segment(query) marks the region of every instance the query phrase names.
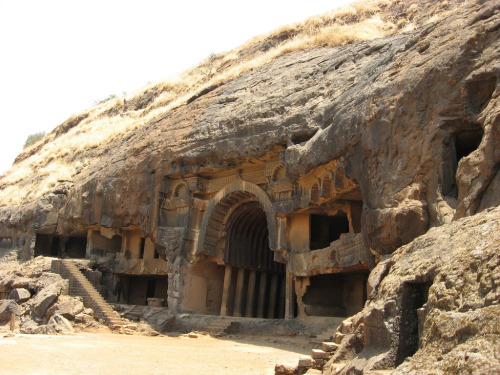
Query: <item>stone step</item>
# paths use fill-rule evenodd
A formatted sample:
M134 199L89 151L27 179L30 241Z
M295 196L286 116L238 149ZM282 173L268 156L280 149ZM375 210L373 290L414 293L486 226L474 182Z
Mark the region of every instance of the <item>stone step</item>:
M311 368L304 373L307 375L315 375L324 373L322 371L322 370Z
M206 332L217 334L230 333L234 333L238 331L239 329L239 322L235 322L230 320L217 320L212 322L204 328Z
M321 347L322 350L326 352L330 352L330 353L334 352L338 349L339 345L333 342L322 342Z
M58 272L64 277L70 280L70 293L74 295L78 295L83 297L86 304L93 308L96 315L100 317L112 328L119 328L126 324L126 321L120 317L118 313L110 306L85 276L72 261L66 260L59 261L55 260L52 265L52 269Z
M314 360L319 359L324 359L328 360L331 356L331 353L329 352L324 351L320 349L312 349L311 352L311 356Z

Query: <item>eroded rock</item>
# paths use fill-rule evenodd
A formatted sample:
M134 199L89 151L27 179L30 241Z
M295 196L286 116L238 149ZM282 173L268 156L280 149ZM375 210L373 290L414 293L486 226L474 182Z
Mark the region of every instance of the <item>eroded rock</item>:
M47 309L46 314L47 317L51 317L55 314L58 314L70 320L74 320L77 315L83 312L85 308L82 301L78 298L70 296L59 295L57 302Z
M65 318L62 315L56 314L52 316L47 324L47 333L52 334L52 333L63 334L69 334L74 333L74 329L70 322Z
M2 299L4 300L0 300L0 321L5 321L10 320L12 315L19 317L23 312L23 310L14 300Z
M17 288L12 290L9 294L8 299L14 300L15 302L20 303L25 302L31 298L31 294L27 289L21 288Z
M54 284L50 284L40 290L29 302L30 307L37 318L43 318L48 308L57 298L60 295L68 290L68 281L61 279L59 275L56 276L59 276L59 281L55 282Z

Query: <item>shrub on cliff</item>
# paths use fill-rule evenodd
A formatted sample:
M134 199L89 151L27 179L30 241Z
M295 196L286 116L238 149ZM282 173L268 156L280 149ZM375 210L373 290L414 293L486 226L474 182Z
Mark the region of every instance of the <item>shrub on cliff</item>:
M30 134L27 138L25 142L24 147L25 148L35 143L44 137L45 137L46 133L47 132L37 132L39 133Z

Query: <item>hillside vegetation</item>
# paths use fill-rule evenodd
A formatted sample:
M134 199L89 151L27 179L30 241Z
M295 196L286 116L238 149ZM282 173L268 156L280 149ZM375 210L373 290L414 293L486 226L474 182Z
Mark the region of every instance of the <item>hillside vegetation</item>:
M436 1L424 0L372 0L359 2L308 19L300 23L284 26L266 35L256 37L230 51L210 56L198 65L171 79L150 85L134 93L105 101L88 110L73 116L35 144L25 149L17 158L13 168L0 177L0 206L26 204L32 202L61 182L70 181L84 169L96 163L102 155L111 151L107 145L110 140L118 138L126 139L129 133L140 127L157 121L174 109L184 105L228 82L265 64L282 55L317 48L328 48L410 31L417 27L440 20L470 1L464 0Z

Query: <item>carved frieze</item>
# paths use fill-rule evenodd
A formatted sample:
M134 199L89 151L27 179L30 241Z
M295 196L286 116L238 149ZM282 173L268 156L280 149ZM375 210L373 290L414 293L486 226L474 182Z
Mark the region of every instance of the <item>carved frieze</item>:
M182 250L186 228L182 227L168 227L164 228L158 228L156 234L156 242L160 245L159 248L161 252L159 255L164 259L168 259L170 260L174 257L180 255Z

